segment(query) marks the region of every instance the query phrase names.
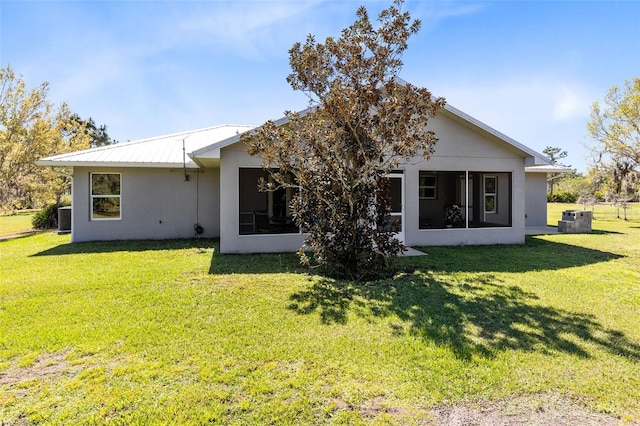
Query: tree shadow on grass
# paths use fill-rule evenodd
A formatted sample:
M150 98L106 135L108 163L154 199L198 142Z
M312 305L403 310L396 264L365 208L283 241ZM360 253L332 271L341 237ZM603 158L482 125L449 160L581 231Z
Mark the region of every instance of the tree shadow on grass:
M553 270L586 265L621 258L617 254L554 242L534 237L528 237L525 245L500 245L486 246L424 247L420 249L428 254L420 257L401 257L396 260L396 264L400 269L408 267L417 267L427 270L490 272L521 272L541 270ZM220 254L216 251L212 257L209 274L229 274L236 273L253 274L286 272L293 273L309 273L310 269L299 264L299 255L292 253L258 254Z
M96 253L131 252L189 249L193 248L202 249L217 249L219 242L215 239L194 239L158 240L143 240L87 242L62 244L52 248L34 254L31 256L53 256Z
M622 232L606 230L596 229L591 229L593 230L589 233L591 234L600 235L620 235L624 234Z
M474 355L489 357L504 350L515 349L545 353L554 352L570 353L582 357L590 357L589 348L598 347L636 360L640 360L640 344L630 340L621 332L603 327L593 315L569 311L540 304L536 295L518 287L505 285L496 274L506 272L525 272L561 269L611 261L622 257L617 254L559 243L529 236L525 245L513 246L423 247L427 256L398 258L397 266L405 271L392 279L368 283L354 283L325 279L321 279L308 288L290 296L289 308L300 315L318 312L323 323L345 324L350 315L383 318L398 318L404 325L393 325L392 332L399 334L409 333L450 349L461 359L470 360Z
M350 314L365 317L398 318L404 325L392 325L392 332L400 335L407 333L450 349L458 359L469 360L474 356L493 357L496 353L511 349L545 353L557 352L568 353L585 358L590 357L589 348L595 346L614 354L640 361L640 344L629 340L622 332L606 328L591 315L540 305L535 294L524 291L517 286L505 286L495 274L482 273L456 281L449 275L446 281L433 272L417 270L411 273L400 274L393 279L367 284L358 284L322 279L309 288L293 294L288 308L301 315L318 312L323 323L345 324Z
M209 270L209 274L256 274L279 273L304 273L309 272L309 268L302 266L298 255L294 253L249 254L224 254L214 253L211 262Z
M399 258L398 262L404 267L411 265L427 270L438 270L450 272L523 272L549 270L555 270L588 265L617 259L624 256L613 253L560 243L536 237L527 237L526 244L518 245L471 246L455 247L424 247L419 249L427 253L425 257L415 257Z

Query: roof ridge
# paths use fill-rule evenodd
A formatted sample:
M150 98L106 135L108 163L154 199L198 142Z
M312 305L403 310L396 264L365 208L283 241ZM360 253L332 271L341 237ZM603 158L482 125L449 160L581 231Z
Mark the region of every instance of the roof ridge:
M130 141L124 142L125 144L132 143L141 142L145 142L158 139L162 139L175 137L183 135L198 133L212 130L227 127L244 127L249 125L247 125L220 124L222 125L218 125L197 129L193 130L189 130L173 133L151 137Z

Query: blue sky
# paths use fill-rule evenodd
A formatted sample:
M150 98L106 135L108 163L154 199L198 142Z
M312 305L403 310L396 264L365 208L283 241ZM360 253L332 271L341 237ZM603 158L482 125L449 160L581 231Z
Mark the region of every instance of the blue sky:
M0 0L0 65L11 65L32 87L46 80L50 83L50 99L57 103L65 100L74 112L108 126L109 134L120 142L220 124L260 124L268 119L279 118L284 111L305 108L306 96L292 91L284 79L289 72L287 49L311 32L319 40L336 35L354 20L357 7L364 3L373 19L390 1L29 1ZM565 162L585 172L588 160L586 124L591 103L604 97L608 89L640 75L640 1L471 1L438 0L434 1L408 1L403 7L423 22L421 32L410 39L401 77L417 85L426 87L456 107L539 152L549 145L561 147L570 153Z

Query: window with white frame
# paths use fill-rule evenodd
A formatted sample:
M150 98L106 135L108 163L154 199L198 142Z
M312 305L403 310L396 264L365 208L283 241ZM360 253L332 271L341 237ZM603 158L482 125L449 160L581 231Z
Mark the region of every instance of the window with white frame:
M437 179L436 174L428 173L424 172L420 172L419 179L419 199L437 199Z
M91 220L116 220L121 219L121 173L90 173L90 180L91 210Z
M484 213L496 213L497 205L496 206L497 184L497 176L484 176Z

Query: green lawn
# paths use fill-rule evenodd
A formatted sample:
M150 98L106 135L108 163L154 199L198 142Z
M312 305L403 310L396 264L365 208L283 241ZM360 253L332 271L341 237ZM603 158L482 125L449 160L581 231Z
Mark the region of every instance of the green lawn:
M596 206L593 235L552 235L528 238L524 246L424 248L428 256L398 259L399 273L391 279L362 285L316 277L298 267L296 255L218 255L215 240L69 244L69 236L46 233L0 241L0 423L131 424L423 424L434 420L433 408L530 398L542 408L549 398L559 398L589 412L610 414L623 422L640 422L640 206L628 212L631 221L623 222L609 206ZM550 205L549 223L556 223L562 210L576 206Z
M0 238L4 235L27 231L30 231L32 227L32 219L35 212L31 210L26 211L20 211L14 214L0 215Z

